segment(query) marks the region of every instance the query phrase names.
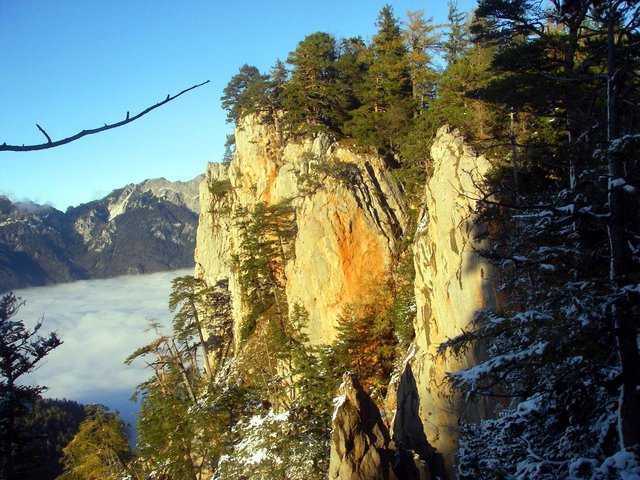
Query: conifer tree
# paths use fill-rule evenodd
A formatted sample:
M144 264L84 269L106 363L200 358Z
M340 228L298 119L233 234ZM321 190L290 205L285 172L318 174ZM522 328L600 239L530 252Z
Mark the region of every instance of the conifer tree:
M125 425L117 411L110 413L106 407L99 405L87 406L87 417L80 425L78 432L67 446L63 450L63 457L62 461L65 471L59 478L63 480L92 480L96 479L117 480L124 478L139 479L133 461L133 455L130 448Z
M211 363L209 343L205 337L209 336L208 332L211 322L205 322L203 317L207 315L209 307L214 301L216 294L213 288L209 287L203 279L189 275L174 278L171 283L172 289L169 298L169 310L175 313L173 320L173 327L176 340L184 343L188 346L196 336L196 345L200 346L205 370L208 379L213 376L213 368Z
M237 124L241 116L246 113L255 109L264 99L264 93L266 86L267 76L261 74L255 66L244 64L240 68L238 73L232 77L223 91L221 99L221 104L223 109L227 110L227 122Z
M469 28L467 20L467 15L459 10L458 5L456 0L448 0L448 14L447 16L449 29L446 40L443 45L444 55L447 66L451 66L463 56L465 50L470 47Z
M427 108L435 96L435 88L438 76L434 62L434 56L438 51L440 43L440 34L435 31L440 27L432 25L433 18L424 18L424 10L407 12L407 19L403 33L408 56L412 87L412 96L418 113Z
M241 331L242 338L247 339L256 327L258 320L268 314L283 318L287 313L287 308L284 287L286 280L284 276L284 266L291 253L291 243L296 234L295 222L290 222L294 215L294 209L286 202L268 206L262 202L257 204L252 212L239 212L238 219L242 241L242 254L239 260L239 277L245 302L249 311Z
M636 208L619 210L622 205L637 204L631 195L622 195L611 182L630 192L638 187L631 158L639 126L637 113L638 83L625 73L637 66L638 56L628 52L637 37L638 2L553 2L547 10L534 2L498 2L480 1L475 31L483 41L490 41L497 53L493 60L494 78L477 91L497 120L490 141L496 153L519 155L518 176L510 175L506 163L495 169L486 188L494 196L480 200L480 220L497 231L481 228L493 246L481 253L493 263L500 290L508 292L509 302L498 311L479 312L472 328L442 345L442 351L460 353L478 344L490 354L479 365L450 375L451 382L470 399L475 395L509 399L497 418L463 425L459 469L461 479L498 476L521 478L619 478L638 473L636 446L640 429L640 405L637 391L640 362L637 341L639 325L628 308L639 303L635 287L640 261L628 252L636 248L640 221ZM620 113L626 118L621 131L615 119ZM617 281L615 262L625 258ZM628 110L619 110L619 101L628 102Z
M339 379L343 373L350 370L354 372L363 385L369 389L371 394L383 397L391 372L397 341L394 336L392 318L388 314L387 308L382 308L378 305L368 305L361 312L357 312L353 307L347 307L338 320L336 341L331 347L334 376Z
M282 135L280 120L284 107L284 95L285 87L288 81L289 73L284 62L278 59L270 71L267 83L266 100L267 108L269 116L273 121L276 132L280 135Z
M361 106L351 113L352 117L347 127L348 132L361 143L384 149L393 149L399 137L408 131L413 115L413 106L411 72L408 57L399 22L394 16L391 6L385 5L382 9L376 23L378 30L372 39L371 58L359 100Z
M306 37L289 56L287 61L292 67L291 77L285 87L284 94L285 118L289 129L295 133L306 133L316 131L339 131L344 121L344 112L346 105L346 100L337 70L337 47L334 37L324 32L316 32Z
M21 479L22 453L28 438L25 420L29 414L29 407L46 387L40 386L28 386L23 383L24 376L33 371L48 354L62 343L56 333L50 333L47 337L39 336L43 321L37 322L33 329L26 328L23 321L14 319L20 308L24 303L11 292L0 298L0 478L4 480Z

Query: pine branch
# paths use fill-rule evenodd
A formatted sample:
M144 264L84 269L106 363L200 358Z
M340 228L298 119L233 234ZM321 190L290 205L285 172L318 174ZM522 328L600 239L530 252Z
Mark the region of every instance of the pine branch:
M46 143L31 145L8 145L6 142L0 145L0 152L6 151L21 152L42 150L56 147L70 143L86 136L95 134L123 126L132 122L188 92L204 85L211 81L206 81L183 90L175 95L167 95L166 99L154 105L149 107L137 114L132 116L127 112L125 119L112 124L104 124L104 126L92 129L84 130L72 136L59 140L53 141L44 129L40 125L36 124L37 128L44 134L47 139Z

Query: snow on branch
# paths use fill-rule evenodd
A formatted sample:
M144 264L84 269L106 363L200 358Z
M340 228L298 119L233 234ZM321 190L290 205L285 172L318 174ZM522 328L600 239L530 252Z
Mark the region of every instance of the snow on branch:
M41 133L46 137L47 141L46 143L31 145L8 145L6 142L0 145L0 152L5 151L21 152L42 150L56 147L70 143L86 136L95 134L123 126L132 122L188 92L209 83L209 80L185 89L173 96L169 94L165 99L132 116L128 111L124 120L111 124L105 124L101 127L91 129L83 130L76 134L59 140L53 141L47 132L40 125L36 124Z

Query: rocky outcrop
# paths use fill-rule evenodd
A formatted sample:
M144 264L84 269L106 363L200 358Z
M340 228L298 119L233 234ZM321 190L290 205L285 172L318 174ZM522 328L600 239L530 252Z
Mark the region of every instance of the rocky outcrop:
M289 307L298 304L309 313L308 334L313 343L328 343L334 338L337 319L347 306L357 309L374 302L385 288L395 260L394 253L406 224L404 204L399 190L381 158L375 155L355 153L339 144L326 134L319 134L312 138L290 139L282 144L274 127L249 114L242 119L235 132L236 152L228 168L211 164L200 190L202 208L196 253L196 275L211 284L227 276L233 296L235 323L240 326L245 313L233 264L242 253L241 234L238 219L245 210L251 211L260 202L270 205L288 203L293 209L297 233L292 245L295 255L288 257L282 273Z
M380 411L373 401L358 382L354 375L346 373L343 378L343 382L339 390L339 395L335 400L336 404L332 424L329 478L337 480L397 480L392 470L393 452L389 447L390 443L389 433L381 418Z
M420 397L411 365L407 363L400 378L396 392L395 401L396 408L393 423L393 439L397 452L412 461L405 460L402 465L395 467L398 477L404 479L419 479L423 478L443 479L447 478L443 457L429 442L425 434L423 423L419 415L419 407Z
M323 134L283 142L274 127L251 115L244 117L235 132L236 152L229 166L210 165L200 189L201 208L196 255L196 275L211 284L228 277L232 295L236 336L246 314L238 274L238 261L243 255L240 219L260 203L268 205L288 204L293 210L290 221L294 222L293 254L286 257L277 274L290 308L297 303L310 314L307 332L312 343L329 343L335 338L337 320L346 307L357 310L382 301L397 260L398 245L408 225L402 195L381 157L352 151ZM489 269L476 253L474 214L480 184L489 167L489 162L466 147L458 134L442 127L432 147L433 170L425 190L424 207L413 244L416 294L415 349L402 374L396 379L397 395L384 410L395 413L391 436L376 407L354 378L346 376L334 422L331 461L331 478L404 478L409 479L450 478L456 450L457 430L461 418L471 420L483 410L482 405L457 403L447 388L446 373L474 364L476 352L461 359L436 354L440 343L460 333L470 323L476 311L497 304Z
M420 414L429 443L444 454L448 468L452 466L457 448L457 430L461 417L472 420L482 413L484 406L474 403L464 403L456 399L447 387L446 372L459 370L475 363L477 352L469 352L465 358L457 359L447 355L437 355L437 348L443 342L459 334L472 320L477 310L496 306L497 300L488 265L477 255L476 250L482 245L475 240L476 228L473 217L481 183L490 166L485 158L477 155L465 145L460 135L443 127L439 131L431 150L433 171L425 190L425 206L418 228L414 245L414 260L416 272L415 286L417 313L415 324L416 338L416 352L411 362L420 399Z
M422 428L422 423L418 415L418 396L410 365L406 365L397 389L397 409L393 424L393 434L392 438L379 409L351 372L345 374L336 399L332 424L329 478L339 480L434 480L447 478L442 458L428 442Z

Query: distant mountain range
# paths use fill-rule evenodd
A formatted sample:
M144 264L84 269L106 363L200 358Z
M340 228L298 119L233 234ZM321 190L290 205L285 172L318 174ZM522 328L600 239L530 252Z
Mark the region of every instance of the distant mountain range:
M69 207L65 213L52 207L28 202L13 202L0 195L0 293L11 289L65 282L81 279L104 278L127 274L136 274L191 267L194 263L195 240L199 211L198 189L202 175L188 182L170 182L164 179L152 179L115 190L104 198L74 207Z

